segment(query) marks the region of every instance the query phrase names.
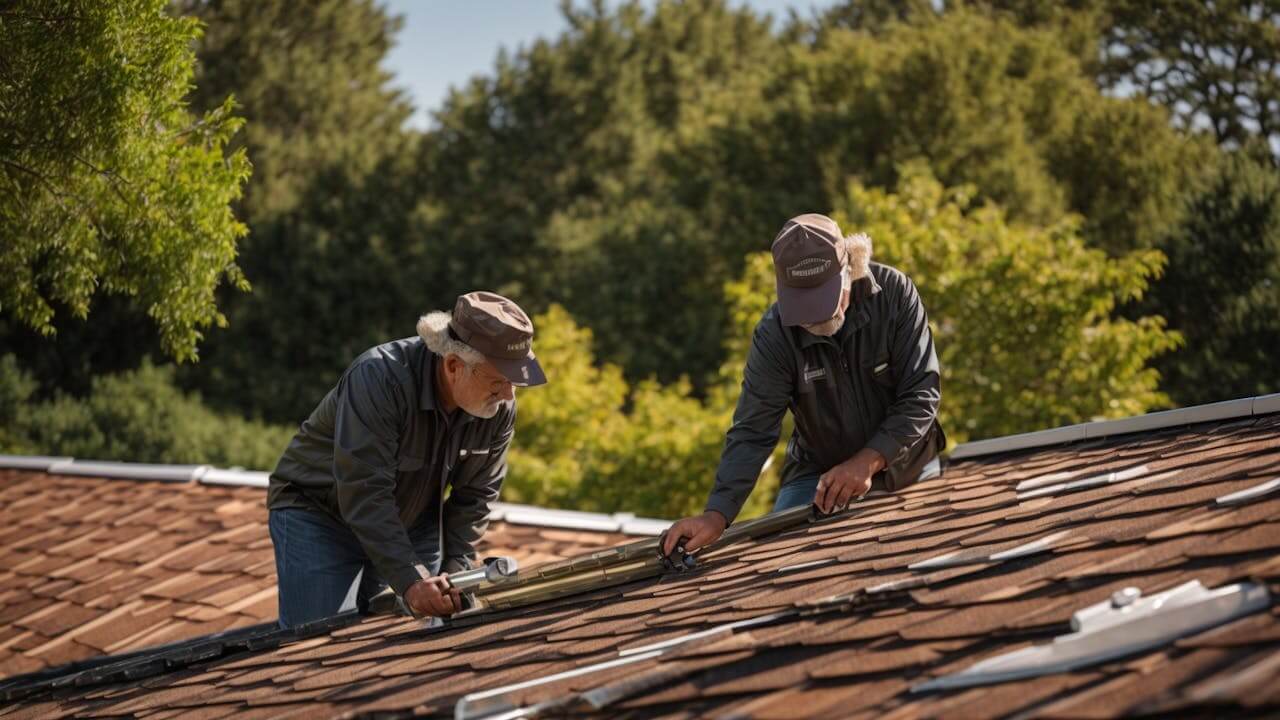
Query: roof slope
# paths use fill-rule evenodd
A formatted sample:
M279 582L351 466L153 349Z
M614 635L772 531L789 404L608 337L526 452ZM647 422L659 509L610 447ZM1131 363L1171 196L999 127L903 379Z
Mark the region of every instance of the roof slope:
M0 470L0 678L109 653L118 653L260 623L277 617L275 566L262 488L80 477L19 470ZM528 565L579 555L634 539L620 532L574 529L576 514L504 505L513 522L493 522L482 540L481 555L509 555Z
M701 559L700 568L462 619L432 630L404 618L373 618L282 646L192 662L143 679L56 688L38 686L1 718L87 716L311 717L398 714L452 715L465 695L467 711L540 705L545 713L620 717L908 717L927 716L989 717L1029 711L1040 717L1098 717L1146 711L1277 712L1280 700L1280 491L1219 500L1266 484L1280 474L1280 414L975 458L954 464L940 477L896 494L864 499L846 514L723 547ZM1066 672L973 689L912 693L912 685L967 668L977 661L1069 633L1072 613L1132 585L1151 595L1195 578L1210 588L1247 578L1270 584L1272 604L1250 615L1139 654ZM700 642L685 642L666 654L629 652L711 630ZM493 697L476 694L507 687Z

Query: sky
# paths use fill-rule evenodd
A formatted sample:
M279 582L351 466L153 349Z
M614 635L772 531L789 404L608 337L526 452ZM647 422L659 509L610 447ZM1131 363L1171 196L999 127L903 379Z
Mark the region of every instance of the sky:
M429 112L441 106L450 87L464 85L473 75L489 73L501 46L513 51L540 37L554 38L567 28L560 11L558 0L383 0L384 6L393 14L404 16L404 25L383 65L397 76L393 84L406 91L417 110L410 123L420 129L430 126ZM834 4L834 0L730 0L733 6L748 6L759 12L773 15L776 26L788 16L788 9L794 7L802 16Z

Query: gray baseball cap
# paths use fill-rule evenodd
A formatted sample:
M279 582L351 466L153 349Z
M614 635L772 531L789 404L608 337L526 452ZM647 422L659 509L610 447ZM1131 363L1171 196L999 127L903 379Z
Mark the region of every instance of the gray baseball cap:
M811 213L797 216L787 221L772 243L779 308L783 325L792 326L823 322L834 316L839 306L842 288L841 274L849 260L842 232L835 221L824 215Z
M515 386L534 386L546 383L546 377L532 350L533 325L526 313L511 300L491 292L477 291L458 297L449 324L450 331L457 339L478 351Z

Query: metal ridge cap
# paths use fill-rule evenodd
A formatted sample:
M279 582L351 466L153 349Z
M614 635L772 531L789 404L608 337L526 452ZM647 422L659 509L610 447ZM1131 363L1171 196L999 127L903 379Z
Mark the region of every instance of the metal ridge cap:
M16 469L46 471L54 464L71 461L73 458L66 456L33 456L0 454L0 469Z
M69 475L138 480L147 480L173 482L192 482L210 467L206 465L182 464L160 464L86 460L74 459L53 464L45 471L50 474Z
M194 478L199 484L230 486L242 486L268 488L270 473L263 471L251 471L237 468L227 469L205 466L205 469Z
M949 456L953 461L1012 451L1060 445L1087 439L1094 439L1123 434L1175 427L1191 424L1263 415L1280 412L1280 393L1242 398L1151 413L1131 417L1090 422L963 443L957 446Z
M632 513L620 512L611 514L541 507L532 505L496 502L490 504L490 520L520 525L619 533L642 536L657 536L672 522L655 518L638 518Z

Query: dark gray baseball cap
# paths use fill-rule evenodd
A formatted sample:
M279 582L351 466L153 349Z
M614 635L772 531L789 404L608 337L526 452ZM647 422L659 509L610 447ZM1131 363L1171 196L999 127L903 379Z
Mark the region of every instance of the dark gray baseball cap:
M511 300L491 292L477 291L458 297L449 325L450 331L457 339L478 351L515 386L534 386L546 383L546 377L532 350L533 325L526 313Z
M783 325L790 326L818 323L828 320L836 314L840 302L842 287L841 275L848 262L846 244L838 224L826 215L812 213L797 216L789 220L777 235L772 245L779 308Z

